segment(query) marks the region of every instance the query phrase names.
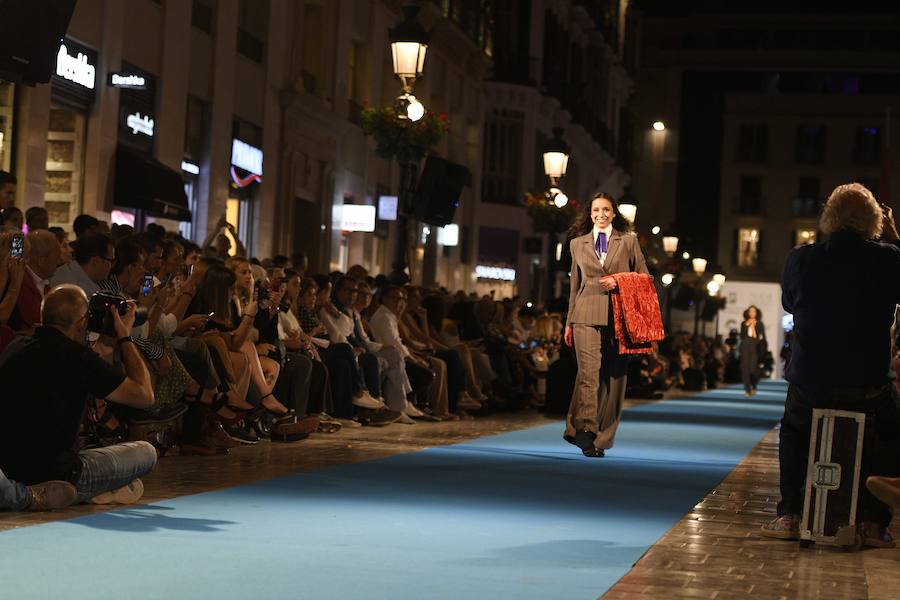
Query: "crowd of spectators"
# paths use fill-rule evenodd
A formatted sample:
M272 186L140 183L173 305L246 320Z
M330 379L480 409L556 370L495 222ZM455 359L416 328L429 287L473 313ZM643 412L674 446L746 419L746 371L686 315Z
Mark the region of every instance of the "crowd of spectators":
M493 297L400 285L356 265L344 273L309 273L305 254L247 259L225 219L201 246L151 223L142 232L126 225L109 226L88 214L73 221L74 240L61 230L49 230L46 210L28 210L26 228L5 212L0 239L0 380L31 396L33 402L22 403L19 394L3 394L0 404L6 415L0 429L0 508L47 509L77 501L134 501L141 496L139 476L153 468L158 453L214 455L264 439L286 443L351 427L467 420L495 412L542 406L547 368L559 357L562 323L557 315L544 313L516 298L495 301Z

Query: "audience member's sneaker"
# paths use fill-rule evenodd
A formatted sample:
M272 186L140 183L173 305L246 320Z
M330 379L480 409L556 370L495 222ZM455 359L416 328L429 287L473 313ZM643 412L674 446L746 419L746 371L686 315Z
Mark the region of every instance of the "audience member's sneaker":
M426 415L422 411L411 402L408 402L404 411L408 416L416 418L420 418Z
M400 413L400 418L396 421L397 423L411 425L416 424L416 421L403 412Z
M886 527L870 521L864 521L860 528L864 538L863 546L879 548L895 548L895 543L893 537Z
M61 509L69 506L75 502L77 495L77 490L70 482L54 480L34 485L28 487L32 495L32 501L25 509L29 511L48 511Z
M363 391L360 395L352 399L352 404L356 406L375 410L384 407L384 402L371 396L368 391Z
M404 413L398 411L394 411L383 409L365 415L369 425L374 426L385 426L399 421Z
M133 504L139 501L143 495L144 491L144 486L141 479L136 479L130 483L115 490L102 493L90 499L90 503L103 505L106 504Z
M353 428L357 428L362 427L362 423L361 423L356 419L337 419L337 423L338 422L344 427Z
M240 423L223 424L223 428L231 438L241 443L250 445L255 444L259 441L259 435L251 428L242 422Z
M480 410L482 406L480 403L471 398L466 392L460 394L459 398L456 404L458 408L465 410Z
M786 515L776 518L762 526L759 534L764 537L786 540L800 540L800 534L799 527L800 521L800 517L796 515Z
M895 511L900 510L900 477L870 476L866 481L866 485L870 492L878 499L892 507Z

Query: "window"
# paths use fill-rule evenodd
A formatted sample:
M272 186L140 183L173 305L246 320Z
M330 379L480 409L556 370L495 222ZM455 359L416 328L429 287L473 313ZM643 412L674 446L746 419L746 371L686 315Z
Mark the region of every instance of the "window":
M14 84L0 80L0 170L4 170L9 172L13 171L11 164L11 152L13 116Z
M737 262L738 266L744 268L750 268L758 266L759 256L760 230L755 228L740 228L738 232L737 245L738 243Z
M482 186L482 201L515 205L521 205L519 185L521 170L521 150L523 146L523 131L524 115L520 112L501 109L492 112L485 121L485 135L484 170Z
M762 124L744 124L740 125L737 159L742 162L761 163L766 162L767 152L767 137L768 130L766 125Z
M797 246L809 244L814 244L817 240L817 231L814 229L800 229L795 231L794 245Z
M211 35L213 34L214 12L213 8L205 2L201 0L193 0L192 11L192 26Z
M49 125L47 135L47 151L45 167L45 182L44 205L49 215L49 225L70 228L75 216L81 213L82 203L82 178L84 167L83 162L85 143L86 115L56 102L50 104Z
M824 163L826 142L826 131L824 126L816 126L802 125L797 128L795 147L795 162L799 164L819 164Z
M237 49L240 54L260 64L263 62L264 50L264 45L261 41L242 28L239 28L237 38Z
M880 160L881 140L881 130L877 127L866 127L856 127L853 155L853 163L859 165L878 165Z
M267 39L268 27L269 4L268 0L239 0L239 22L237 34L237 51L244 56L255 62L262 64L265 56L265 40Z
M741 214L749 214L756 215L761 213L762 196L761 191L761 177L757 176L742 176L740 183L740 190L738 202L738 209Z
M204 101L189 95L187 105L187 111L185 127L185 140L184 145L185 157L198 164L202 161L205 154L207 130L208 110L208 106Z
M812 177L800 177L798 185L798 192L792 203L793 214L797 217L815 217L818 213L818 209L820 194L820 182L818 178Z

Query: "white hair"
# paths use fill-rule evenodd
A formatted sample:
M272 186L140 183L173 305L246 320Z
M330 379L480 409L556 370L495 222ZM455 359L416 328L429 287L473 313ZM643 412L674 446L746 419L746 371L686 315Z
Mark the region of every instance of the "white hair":
M857 183L851 183L838 186L833 190L824 207L820 219L819 228L824 234L829 235L840 230L848 230L859 234L868 239L873 239L881 236L883 215L879 204L871 192L864 185Z

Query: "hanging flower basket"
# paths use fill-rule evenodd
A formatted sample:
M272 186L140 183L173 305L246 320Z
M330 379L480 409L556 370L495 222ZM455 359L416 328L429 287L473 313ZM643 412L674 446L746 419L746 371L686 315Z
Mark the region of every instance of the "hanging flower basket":
M578 214L579 208L578 202L571 198L563 208L558 208L553 204L542 194L526 193L525 198L525 203L528 215L532 218L532 228L535 233L549 233L556 234L565 232Z
M364 135L373 137L376 143L376 153L379 157L390 160L395 159L402 164L416 164L440 141L442 136L449 131L449 120L446 114L427 111L422 118L414 122L407 119L401 119L393 107L376 108L368 107L361 110L360 121Z

